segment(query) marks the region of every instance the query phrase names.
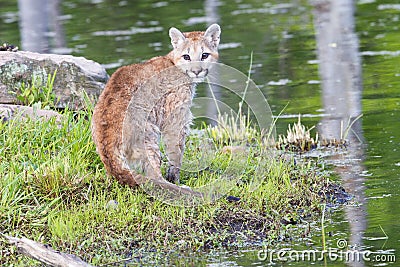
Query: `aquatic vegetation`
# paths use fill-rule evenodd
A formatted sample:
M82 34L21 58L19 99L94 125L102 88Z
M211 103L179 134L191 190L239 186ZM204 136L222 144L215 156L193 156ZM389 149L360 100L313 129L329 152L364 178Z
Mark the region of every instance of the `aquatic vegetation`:
M298 118L298 122L291 125L289 123L286 135L282 134L278 136L278 140L276 143L276 148L290 151L299 152L304 152L319 148L320 147L346 147L347 143L346 138L349 131L352 125L351 123L342 133L342 137L338 139L332 139L320 138L317 131L314 138L312 137L310 131L314 129L314 126L307 129L306 126L301 123L301 117L299 114ZM354 119L357 120L358 118Z

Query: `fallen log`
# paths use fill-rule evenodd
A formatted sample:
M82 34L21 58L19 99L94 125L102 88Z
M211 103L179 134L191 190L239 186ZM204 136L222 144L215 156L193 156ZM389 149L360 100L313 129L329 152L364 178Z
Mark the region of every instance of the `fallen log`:
M19 252L29 257L39 261L50 266L59 267L89 267L93 265L91 265L85 262L77 256L60 252L53 249L47 246L32 240L25 238L18 238L5 235L4 236L8 241L16 246Z
M15 118L24 118L39 119L43 119L48 120L54 117L55 117L57 122L60 123L62 119L63 116L59 113L55 111L49 110L36 109L33 107L18 105L0 104L0 121L9 121Z

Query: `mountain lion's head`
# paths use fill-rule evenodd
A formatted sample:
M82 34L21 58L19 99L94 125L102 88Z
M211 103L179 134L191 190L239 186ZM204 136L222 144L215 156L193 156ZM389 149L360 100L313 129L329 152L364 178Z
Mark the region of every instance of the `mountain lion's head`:
M220 39L221 30L219 24L211 24L204 33L199 31L182 33L177 28L172 28L169 30L169 34L173 48L171 53L174 64L178 66L183 71L196 82L202 81L207 75L212 64L210 64L218 61L218 47Z

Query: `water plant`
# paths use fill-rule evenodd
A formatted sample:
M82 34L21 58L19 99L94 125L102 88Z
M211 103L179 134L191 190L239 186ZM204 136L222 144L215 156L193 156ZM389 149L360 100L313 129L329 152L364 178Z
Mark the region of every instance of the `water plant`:
M278 142L276 144L277 148L282 149L293 151L298 151L302 152L311 150L316 148L318 143L318 132L315 137L311 137L310 131L315 127L307 129L301 122L301 117L299 114L298 118L298 122L291 125L289 123L286 135L281 134L278 138Z

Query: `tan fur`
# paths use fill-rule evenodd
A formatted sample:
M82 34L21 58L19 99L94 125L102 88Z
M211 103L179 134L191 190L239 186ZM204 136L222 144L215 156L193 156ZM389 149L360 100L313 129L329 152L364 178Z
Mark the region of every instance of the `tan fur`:
M113 175L119 182L133 187L149 181L166 189L176 190L185 193L193 193L190 189L179 187L172 183L179 183L179 175L184 149L185 137L188 132L192 117L190 110L195 87L194 83L204 78L208 73L209 63L216 62L218 57L217 47L219 43L220 27L214 23L204 32L194 32L182 33L174 27L170 29L171 42L174 48L168 55L153 58L146 62L122 67L117 70L111 77L99 99L94 111L92 121L92 133L99 155L109 174ZM169 164L167 182L163 179L160 168L161 162L161 155L159 147L160 135L165 143L165 151Z

